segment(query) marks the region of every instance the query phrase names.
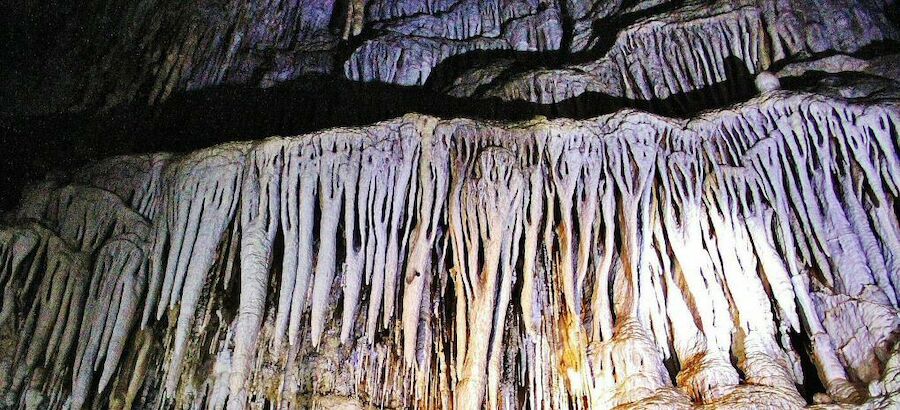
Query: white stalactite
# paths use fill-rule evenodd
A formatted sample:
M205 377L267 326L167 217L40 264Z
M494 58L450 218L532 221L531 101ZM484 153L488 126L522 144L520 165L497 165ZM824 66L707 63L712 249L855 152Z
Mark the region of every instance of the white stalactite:
M412 115L364 128L331 130L301 137L229 144L186 155L119 157L80 170L70 181L49 181L35 187L12 218L17 224L0 228L0 363L4 407L44 402L49 408L172 408L338 405L435 408L574 408L805 405L802 393L821 382L816 400L888 408L896 396L900 230L895 209L900 190L897 105L891 100L865 103L774 90L746 104L681 121L628 110L584 121L560 119L505 124Z

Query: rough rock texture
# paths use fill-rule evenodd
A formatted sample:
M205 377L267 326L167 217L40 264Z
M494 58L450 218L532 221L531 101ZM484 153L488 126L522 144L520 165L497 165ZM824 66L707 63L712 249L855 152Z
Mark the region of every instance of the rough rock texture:
M10 78L19 80L3 86L11 98L4 110L14 114L79 110L97 106L106 107L133 102L160 102L175 93L231 84L243 84L265 87L307 74L342 74L345 64L349 78L388 82L402 85L423 84L431 69L448 57L468 51L498 49L537 51L557 49L562 38L560 8L555 0L438 0L420 1L398 0L279 0L268 2L237 0L220 1L144 0L135 2L93 2L71 11L72 18L57 24L64 35L50 37L51 53L30 52L46 67L31 70L11 68ZM46 89L55 91L48 98Z
M265 87L315 74L405 86L420 86L430 83L443 92L456 97L496 98L551 104L590 92L636 100L655 100L715 87L707 97L730 102L744 78L777 64L826 52L854 53L870 45L900 38L900 33L888 14L893 0L720 0L716 1L530 0L298 0L250 1L118 0L108 2L92 1L80 6L62 5L49 18L32 23L40 28L28 30L29 18L9 20L14 32L25 31L44 41L22 39L22 55L8 53L22 62L0 68L5 76L3 113L15 115L108 108L123 104L155 104L179 93L233 85ZM26 5L15 10L22 14L37 13ZM503 57L529 61L524 66L513 64Z
M867 59L857 58L843 54L837 54L823 58L792 63L787 65L778 71L778 77L798 77L812 73L825 73L829 74L848 73L862 73L895 81L900 81L900 54L893 54Z
M765 0L715 1L621 0L258 0L112 0L73 5L18 3L8 19L13 33L41 26L21 47L37 51L2 67L1 121L11 115L111 109L122 104L161 104L185 93L228 87L273 87L281 82L323 80L305 104L265 107L273 111L310 110L314 130L326 122L315 113L340 106L351 125L354 113L377 112L384 105L431 107L423 98L446 97L449 116L477 114L471 119L412 114L367 126L328 129L305 135L221 144L187 153L124 154L51 176L31 187L0 225L0 408L348 408L537 409L754 408L884 409L900 407L900 76L893 0ZM534 110L560 118L510 122ZM368 96L381 83L387 93Z
M389 34L366 41L351 55L344 67L346 76L352 80L375 81L404 85L421 85L426 82L432 69L448 58L471 51L509 50L529 52L559 49L563 36L560 11L555 2L494 0L490 1L462 0L449 8L429 16L414 16L402 18L395 22L379 24L375 27L387 30Z
M891 99L872 102L779 91L686 121L629 110L584 121L560 120L506 124L413 115L363 128L339 128L304 136L225 144L185 155L160 154L113 158L82 169L69 179L37 184L0 232L2 396L7 407L213 408L276 405L284 407L485 408L632 408L857 406L892 409L897 400L900 273L900 235L896 207L900 184L900 105Z
M744 0L740 1L688 2L672 11L637 20L616 35L601 58L558 68L533 69L505 76L489 75L475 94L468 88L448 87L448 94L460 96L496 97L506 100L524 100L548 104L561 102L589 91L634 100L658 100L683 95L689 104L689 98L711 98L727 101L748 77L786 60L807 57L826 52L852 53L879 41L898 39L899 31L885 15L886 1L831 1L826 3L809 1ZM460 78L480 77L471 73ZM699 95L690 95L698 91L707 91ZM491 70L503 70L501 65Z

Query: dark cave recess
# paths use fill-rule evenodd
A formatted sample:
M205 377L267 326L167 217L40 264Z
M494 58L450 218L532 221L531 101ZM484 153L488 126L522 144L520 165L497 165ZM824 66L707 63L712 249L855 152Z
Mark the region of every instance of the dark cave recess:
M682 117L745 100L755 94L752 77L745 71L735 70L728 82L659 101L626 100L589 92L556 104L540 104L523 101L502 101L498 99L455 98L435 92L429 87L404 86L358 82L327 76L308 76L267 88L243 86L221 86L178 94L157 105L136 104L100 111L2 118L3 144L8 149L3 156L0 209L8 209L15 204L24 181L33 181L54 170L72 169L88 161L114 155L161 151L185 152L227 141L259 139L276 135L296 135L337 126L360 126L414 112L448 118L458 117L508 121L525 120L538 116L583 119L613 112L625 108L635 108L669 116ZM733 67L744 67L738 61Z
M360 33L344 41L338 38L347 5L340 2L319 4L313 9L332 10L326 26L300 27L325 31L299 34L322 35L337 41L325 51L329 75L305 75L264 89L257 86L280 60L265 57L280 50L265 48L248 53L245 77L236 81L237 85L203 85L195 91L177 91L180 84L166 100L148 106L146 102L159 79L127 76L150 68L138 58L153 48L175 46L181 37L179 13L129 15L129 7L111 8L94 17L89 10L56 3L17 5L7 17L12 47L5 47L2 54L16 63L1 69L31 82L44 96L34 101L48 106L31 111L42 112L58 110L59 101L79 101L74 112L26 117L0 112L0 142L6 147L0 167L0 209L9 209L15 203L23 185L50 172L71 169L92 160L113 155L161 151L184 152L226 141L259 139L275 135L295 135L331 127L363 125L413 112L439 116L511 121L536 117L585 119L628 107L667 116L688 117L704 110L726 107L754 96L753 76L746 68L760 63L731 56L723 60L724 81L662 99L636 100L588 91L552 104L492 98L452 98L443 92L453 81L479 65L510 59L512 64L479 89L501 85L516 75L541 70L554 70L594 61L609 53L619 36L657 16L685 14L687 20L674 19L675 27L705 16L694 12L695 4L683 1L621 1L608 3L610 15L597 15L588 27L579 26L590 20L588 10L572 10L573 2L560 2L562 18L559 48L528 51L474 49L445 58L431 70L424 87L344 80L343 65L366 42L377 40L393 30L389 25L401 20L379 20L374 12L367 16ZM896 52L897 43L878 40L851 53L858 58ZM102 86L77 81L92 67L107 60L106 53L118 61L99 76ZM108 106L124 89L136 89L136 99L126 105ZM772 71L799 58L817 58L821 55L790 55L767 68ZM182 12L204 15L217 9L204 3L196 11L186 5ZM140 38L153 30L152 17L164 18L156 37ZM810 86L810 81L793 79L784 83L793 90ZM884 11L888 21L896 22L896 5L890 5ZM141 44L121 43L137 35ZM47 63L63 50L58 60L66 64ZM739 19L733 4L725 9ZM249 63L258 57L266 61L257 65ZM132 78L126 85L115 82L124 78ZM302 67L307 61L287 61ZM23 85L11 87L14 94ZM240 33L218 33L226 37ZM196 61L202 67L210 61ZM121 26L125 32L110 29Z
M77 112L30 116L0 116L0 144L6 148L0 159L0 210L9 209L15 205L24 186L49 174L65 179L65 172L91 161L115 155L155 152L186 152L228 141L261 139L271 136L291 136L339 126L361 126L415 112L446 118L460 117L496 121L521 121L536 117L586 119L624 109L635 109L675 118L689 118L703 111L724 108L745 101L757 94L753 77L742 60L733 57L727 58L728 81L659 100L631 100L590 91L555 104L541 104L525 101L504 101L497 98L457 98L439 92L441 81L477 61L485 61L491 53L477 53L466 58L466 65L460 65L461 58L447 60L447 68L437 69L427 86L407 86L353 81L330 75L310 75L267 88L247 86L220 86L177 94L158 104L135 103L104 110L94 109ZM826 73L812 72L803 76L782 79L782 88L796 90L817 88ZM523 71L547 62L547 56L519 54L515 71ZM897 43L890 42L868 46L853 56L861 58L883 54L898 47ZM513 54L504 52L497 55L508 57ZM772 68L787 65L787 60Z

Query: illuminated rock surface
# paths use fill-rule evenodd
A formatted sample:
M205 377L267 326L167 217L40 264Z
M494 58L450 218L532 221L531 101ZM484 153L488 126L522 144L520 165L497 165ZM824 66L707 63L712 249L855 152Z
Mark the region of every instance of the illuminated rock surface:
M376 406L476 407L590 405L592 409L624 405L769 405L781 408L806 405L805 394L821 383L820 400L890 407L895 382L900 236L895 205L900 184L897 149L900 112L894 102L863 103L805 94L779 92L689 120L674 120L629 110L585 121L560 120L505 124L412 115L367 127L328 130L310 135L222 145L181 156L153 155L115 158L83 168L71 180L45 182L31 191L0 238L3 293L5 400L9 405L27 399L53 404L212 407L264 402L301 404L340 396Z
M830 0L709 1L399 0L179 3L169 0L103 8L103 21L123 29L89 50L99 59L55 86L64 91L35 106L41 91L25 82L9 86L21 113L111 107L121 103L162 104L180 93L231 84L262 88L317 72L351 82L380 82L457 100L443 114L486 101L509 110L486 113L478 119L413 113L365 126L336 127L289 137L211 144L210 147L181 153L130 153L100 160L33 182L0 225L0 408L399 408L479 409L838 408L890 409L900 406L900 78L897 49L884 52L900 34L891 14L894 2ZM555 116L527 119L525 107ZM604 114L591 105L616 102ZM346 106L347 117L368 107Z

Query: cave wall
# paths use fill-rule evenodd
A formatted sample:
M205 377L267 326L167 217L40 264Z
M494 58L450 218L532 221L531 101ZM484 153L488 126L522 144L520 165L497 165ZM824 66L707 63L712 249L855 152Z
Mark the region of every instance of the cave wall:
M898 108L894 102L869 103L777 91L732 108L681 121L630 110L585 121L560 120L505 124L412 115L367 127L335 129L303 136L226 144L184 155L159 154L113 158L81 169L69 180L48 181L33 188L0 237L3 339L5 403L40 403L54 407L178 407L351 405L384 407L529 408L765 405L786 408L831 401L886 409L895 403L898 281Z
M900 231L897 198L900 187L900 83L893 1L803 0L679 1L469 0L223 1L140 0L15 6L9 26L23 48L42 47L4 69L2 131L10 117L71 111L68 122L106 121L79 129L38 115L39 131L26 129L12 140L0 132L0 145L17 158L0 169L0 209L0 238L0 408L600 408L897 408L900 395ZM56 163L58 170L31 184L19 202L9 187L25 161ZM125 104L132 114L105 117Z
M23 7L19 13L33 18L11 22L12 39L22 41L7 54L28 64L5 67L3 114L22 115L101 110L129 104L157 104L176 94L229 85L242 85L265 88L314 74L404 86L431 86L453 96L522 100L544 104L558 103L589 91L638 100L661 99L723 83L743 73L751 75L785 61L827 53L854 53L870 45L899 39L896 25L891 16L895 2L882 0L831 0L825 3L807 0L674 1L445 0L435 1L375 0L334 1L284 0L265 2L227 1L144 0L135 2L93 1L80 6ZM713 97L729 101L728 89L722 89ZM526 66L510 65L510 61L527 60Z

